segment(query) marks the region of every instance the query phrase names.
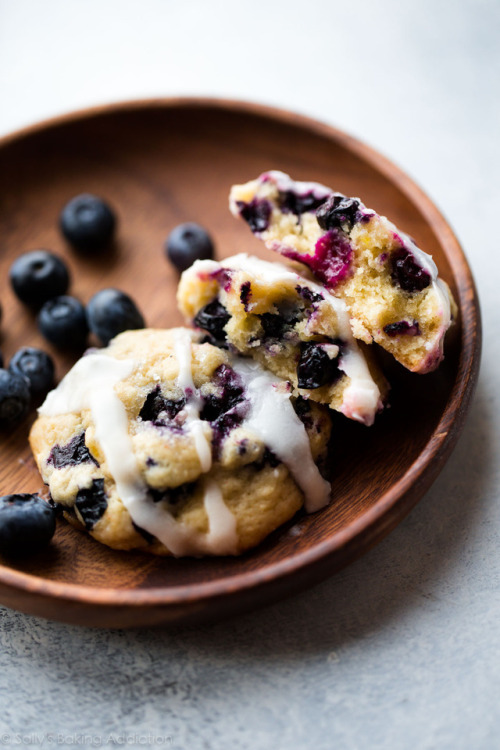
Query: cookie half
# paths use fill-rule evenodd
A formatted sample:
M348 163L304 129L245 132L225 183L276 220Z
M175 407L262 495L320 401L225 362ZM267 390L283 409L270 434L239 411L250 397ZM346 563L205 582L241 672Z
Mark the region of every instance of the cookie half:
M233 214L246 221L253 233L264 241L267 247L306 267L323 286L346 303L355 337L370 345L374 340L411 371L425 373L435 369L443 358L443 340L457 309L448 286L438 276L437 268L431 256L422 251L409 236L401 231L385 217L365 207L359 198L347 197L318 183L295 181L281 171L270 171L245 184L232 186L230 197L230 208Z
M323 288L279 263L271 263L243 254L217 262L208 260L196 262L182 274L178 289L178 307L190 322L207 333L212 342L252 357L264 367L292 384L293 394L327 405L351 418L369 425L373 423L376 413L383 408L381 391L385 393L387 389L385 381L373 362L368 363L360 347L353 337L345 304Z
M321 475L317 465L325 461L331 426L328 410L300 399L293 399L287 383L265 371L256 362L236 357L208 343L201 343L195 332L182 328L166 331L149 329L122 333L106 349L94 350L81 358L44 402L30 433L30 443L39 469L54 501L64 507L65 515L103 544L119 549L142 548L159 555L193 556L237 554L255 545L303 506L312 513L330 502L330 485Z

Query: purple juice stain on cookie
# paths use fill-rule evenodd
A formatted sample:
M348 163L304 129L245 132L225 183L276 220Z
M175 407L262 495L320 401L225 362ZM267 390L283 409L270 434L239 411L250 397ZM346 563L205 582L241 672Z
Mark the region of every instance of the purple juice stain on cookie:
M73 437L67 444L61 446L56 444L51 451L47 463L57 469L63 468L67 466L75 466L84 463L94 463L97 467L99 464L89 451L85 443L85 431Z
M107 507L107 497L104 488L104 479L94 479L90 488L83 489L79 490L76 496L75 504L81 516L87 530L91 530L103 515Z
M237 201L237 205L240 215L248 224L253 233L257 234L263 232L268 228L272 211L272 207L269 201L266 199L253 198L248 204L242 201Z
M418 321L414 320L411 323L405 320L401 320L384 326L383 330L389 337L395 337L401 335L406 335L412 337L421 335L420 327Z
M314 255L301 254L287 247L278 249L284 256L308 266L319 281L324 284L326 288L331 289L348 276L350 272L353 251L350 243L339 229L331 229L321 236L316 243Z
M224 268L220 268L215 271L209 274L209 278L214 279L220 287L222 287L226 292L230 291L233 272L231 269Z

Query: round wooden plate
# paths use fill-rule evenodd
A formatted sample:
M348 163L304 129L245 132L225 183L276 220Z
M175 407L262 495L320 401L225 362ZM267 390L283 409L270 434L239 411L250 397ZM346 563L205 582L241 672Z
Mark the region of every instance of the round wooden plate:
M360 555L391 530L427 490L452 450L461 429L478 374L481 340L478 302L471 273L458 242L436 207L400 169L362 143L331 127L297 115L253 104L204 99L172 99L120 104L66 116L19 132L0 141L0 261L3 305L2 350L7 361L20 345L37 345L54 354L59 378L72 364L71 358L54 350L38 335L34 318L15 298L8 283L8 267L19 253L43 246L64 256L72 273L71 292L86 302L95 291L106 286L117 286L134 296L151 327L169 327L183 323L175 305L177 275L164 258L163 243L170 230L181 221L194 220L205 226L216 240L218 258L243 251L273 259L243 223L232 219L227 207L229 187L271 168L284 170L297 179L320 181L350 195L360 195L367 205L388 216L433 256L459 303L460 319L447 336L445 361L435 374L414 376L388 360L384 361L392 384L392 406L371 429L336 417L332 455L333 497L330 507L314 515L298 517L255 550L237 559L166 559L109 550L61 521L50 549L32 558L0 565L0 602L32 614L79 624L122 627L213 619L265 604L315 583ZM119 212L119 231L113 251L101 259L76 256L65 243L57 229L59 210L70 197L88 191L107 198ZM33 414L13 432L0 437L0 494L43 489L26 441Z

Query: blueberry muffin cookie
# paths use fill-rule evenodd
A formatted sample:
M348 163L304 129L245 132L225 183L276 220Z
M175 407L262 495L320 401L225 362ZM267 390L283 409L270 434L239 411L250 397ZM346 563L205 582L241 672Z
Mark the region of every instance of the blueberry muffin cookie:
M178 289L178 304L187 320L208 334L208 339L216 345L228 347L246 356L251 356L265 368L291 383L294 395L322 403L368 425L372 424L376 414L382 407L381 391L386 391L385 380L373 363L369 364L352 334L345 303L331 295L328 291L279 263L270 263L241 253L219 263L211 260L198 261L182 274Z
M32 428L29 439L37 464L54 502L62 506L66 516L104 544L117 549L142 548L159 555L235 555L255 545L303 506L310 513L329 503L330 487L317 468L325 459L330 430L329 410L300 398L293 398L289 384L263 370L257 362L240 358L209 343L202 343L195 332L182 328L167 331L148 329L121 333L104 349L88 351L47 397Z
M354 336L368 344L375 341L411 371L425 373L434 370L443 358L443 339L456 311L456 306L446 282L438 278L438 271L432 257L421 250L410 237L403 233L385 217L365 207L359 198L348 197L317 183L295 181L281 171L270 171L245 184L232 186L230 197L230 208L233 214L246 221L253 233L264 241L267 247L307 267L317 280L334 295L344 300L348 309Z

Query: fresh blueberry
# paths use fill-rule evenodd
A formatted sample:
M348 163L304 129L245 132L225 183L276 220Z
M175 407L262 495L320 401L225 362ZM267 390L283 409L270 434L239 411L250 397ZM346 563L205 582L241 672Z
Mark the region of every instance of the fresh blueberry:
M45 338L59 348L81 349L85 344L88 332L88 325L84 307L79 300L70 296L60 296L46 302L41 309L38 316L38 326Z
M139 414L139 417L144 421L150 421L156 426L164 426L174 419L179 412L184 408L186 401L184 397L178 400L167 399L162 393L159 385L148 394Z
M179 225L173 229L167 239L165 250L168 258L180 273L189 267L197 260L212 259L214 255L214 246L211 238L204 228L195 223L190 222Z
M171 505L175 505L187 499L193 492L197 482L192 483L188 483L182 484L174 488L168 488L164 490L160 490L149 488L149 494L154 503L165 501Z
M93 479L91 488L80 489L76 496L75 504L82 518L87 530L91 530L103 515L107 507L107 496L104 487L104 479Z
M301 396L298 396L292 403L294 409L297 415L305 426L307 430L312 430L314 425L314 421L311 412L311 407L308 401Z
M298 285L294 288L300 296L305 300L313 304L320 302L325 298L322 294L313 291L308 287Z
M224 329L230 319L230 315L217 298L198 311L193 322L196 327L204 329L209 333L212 340L218 345L223 345L226 340L226 333Z
M279 201L281 210L285 213L293 213L299 216L306 212L314 212L325 202L326 197L319 198L311 191L301 194L299 194L292 190L287 191L281 191L279 194Z
M30 401L30 392L29 381L23 375L4 369L0 369L0 427L9 427L20 421L27 413Z
M217 457L221 442L229 432L243 421L248 409L248 403L246 399L243 384L239 376L229 367L221 364L214 374L214 384L216 388L215 392L205 397L203 407L200 414L200 419L210 422L213 432L212 439L215 455Z
M259 316L261 325L264 331L265 339L275 339L279 341L285 337L285 334L293 328L301 317L298 309L292 309L280 312L279 314L271 313L264 313Z
M42 350L34 347L23 347L16 352L12 358L9 365L9 370L27 378L30 384L30 388L32 396L38 396L46 394L53 386L55 369L53 361L49 354Z
M50 505L37 495L22 493L0 497L0 551L9 556L21 556L35 553L47 545L53 537L55 530L55 511Z
M96 293L90 300L87 306L87 318L90 331L96 335L105 346L110 340L123 331L140 329L144 328L145 320L132 299L126 293L114 288L106 288Z
M69 285L69 273L62 259L47 250L35 250L21 255L15 260L10 269L9 275L14 292L21 301L37 310L45 301L66 293Z
M250 311L249 310L249 306L251 299L252 295L251 286L251 281L246 281L241 285L240 290L240 300L246 312Z
M270 203L267 199L262 199L254 198L251 202L247 203L240 201L236 203L241 217L247 222L253 233L260 233L267 230L272 212L272 207Z
M353 224L357 221L357 216L360 204L358 200L344 196L340 194L333 194L318 210L316 216L319 226L325 231L337 228L344 228L348 230L352 229Z
M97 196L89 194L82 194L75 197L65 205L60 215L60 227L63 234L70 244L79 251L90 252L95 252L103 249L110 243L113 236L116 224L116 217L110 206Z
M411 323L405 320L385 325L383 330L388 336L393 337L401 335L406 335L412 337L421 335L420 327L418 321L415 320Z
M94 463L97 467L99 464L88 449L85 442L85 432L82 432L72 438L69 442L62 446L57 444L53 447L49 456L47 463L57 469L63 468L67 466L75 466L84 463Z
M431 282L431 277L427 270L418 265L412 253L406 247L400 247L392 253L390 257L391 277L393 283L397 285L404 291L411 293L421 291L429 286Z
M331 359L323 345L313 342L303 342L301 345L299 362L297 368L298 388L315 389L327 384L331 384L338 380L342 374L338 367L338 356Z

